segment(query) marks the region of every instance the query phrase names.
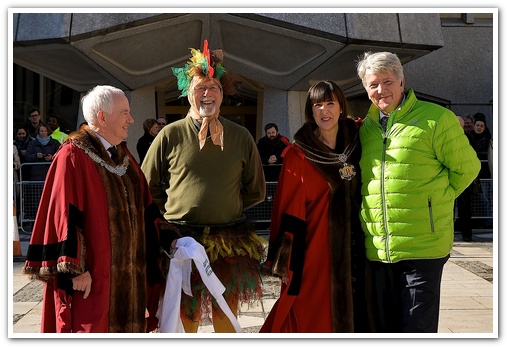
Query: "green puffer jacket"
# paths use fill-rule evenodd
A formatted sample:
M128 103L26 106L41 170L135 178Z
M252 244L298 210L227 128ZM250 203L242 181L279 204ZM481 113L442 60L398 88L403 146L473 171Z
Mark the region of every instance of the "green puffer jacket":
M385 135L379 123L379 110L375 105L371 106L360 129L362 152L360 163L362 182L362 205L361 214L362 226L366 236L366 252L369 260L393 263L403 260L443 258L450 253L454 238L454 201L477 176L481 165L476 153L470 144L454 113L447 109L435 104L417 100L412 89L405 90L406 99L397 109L391 112Z

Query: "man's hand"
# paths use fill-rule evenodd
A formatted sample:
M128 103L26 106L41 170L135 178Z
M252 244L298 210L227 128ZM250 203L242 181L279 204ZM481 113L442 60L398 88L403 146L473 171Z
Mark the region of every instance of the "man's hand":
M84 291L83 299L87 298L91 290L92 279L90 274L88 271L72 279L73 285L73 289L76 290L80 291Z
M276 163L277 161L277 159L275 155L271 155L269 159L268 160L269 163L272 164Z

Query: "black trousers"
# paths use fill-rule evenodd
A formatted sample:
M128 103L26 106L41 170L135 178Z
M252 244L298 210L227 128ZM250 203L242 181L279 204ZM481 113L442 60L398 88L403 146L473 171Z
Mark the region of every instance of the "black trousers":
M443 268L450 255L443 258L435 259L410 260L393 263L370 262L373 276L374 299L379 321L378 332L391 333L438 333L438 328L440 301L440 290Z
M472 193L471 189L467 188L457 199L458 218L456 227L460 231L463 238L472 238Z

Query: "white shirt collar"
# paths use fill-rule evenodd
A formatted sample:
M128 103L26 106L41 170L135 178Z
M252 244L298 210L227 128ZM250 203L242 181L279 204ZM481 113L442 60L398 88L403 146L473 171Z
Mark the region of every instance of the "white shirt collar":
M114 146L110 143L100 135L97 133L95 133L106 150L112 146Z

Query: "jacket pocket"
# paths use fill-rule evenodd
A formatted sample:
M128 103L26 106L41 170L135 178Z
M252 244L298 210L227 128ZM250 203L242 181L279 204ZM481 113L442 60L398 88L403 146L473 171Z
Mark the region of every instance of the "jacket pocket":
M435 231L433 216L432 202L431 197L428 197L428 209L429 213L430 227L432 233L436 232Z

